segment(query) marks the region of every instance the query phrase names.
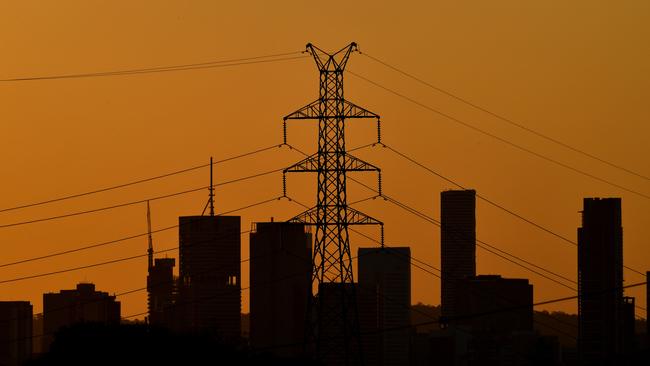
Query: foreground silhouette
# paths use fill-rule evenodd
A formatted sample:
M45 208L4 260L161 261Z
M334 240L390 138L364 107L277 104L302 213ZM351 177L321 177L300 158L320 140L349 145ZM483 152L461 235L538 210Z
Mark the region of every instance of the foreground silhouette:
M253 353L245 347L223 343L208 335L190 335L176 334L161 328L155 328L142 324L107 325L94 323L82 323L63 329L56 333L50 351L31 360L27 365L108 365L131 364L154 365L197 365L201 364L228 365L295 365L318 364L306 359L288 359L257 352Z

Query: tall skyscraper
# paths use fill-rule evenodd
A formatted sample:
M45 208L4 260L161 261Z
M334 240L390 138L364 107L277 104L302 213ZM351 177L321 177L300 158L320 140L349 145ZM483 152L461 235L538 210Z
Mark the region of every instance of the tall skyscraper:
M405 365L409 363L411 286L410 258L410 247L386 247L384 248L358 248L358 289L359 313L362 335L362 339L370 337L371 342L363 342L362 345L368 345L371 349L364 349L367 365ZM375 305L375 309L367 309L367 304ZM375 315L369 319L368 315Z
M265 349L280 356L296 356L303 350L308 298L311 294L312 238L311 232L306 230L305 224L281 222L254 223L254 229L250 236L250 342L252 349Z
M179 218L179 296L176 307L182 314L183 331L207 332L229 340L239 339L241 331L241 253L241 218L237 216L187 216Z
M578 229L578 276L579 296L578 300L579 326L579 336L578 343L581 362L585 364L612 364L614 357L621 354L624 348L623 281L623 262L621 206L621 198L585 198L582 214L582 227Z
M43 296L43 344L42 348L43 352L47 352L56 332L63 327L82 322L97 322L107 324L119 324L121 304L117 301L115 296L112 296L105 292L96 291L93 283L79 283L74 290L62 290L58 293L45 293Z
M476 219L475 215L476 197L476 190L450 190L441 192L441 308L443 320L452 320L455 315L457 282L467 277L472 277L476 275Z
M27 301L0 301L0 365L15 366L23 365L32 355L32 326L33 312L32 305Z

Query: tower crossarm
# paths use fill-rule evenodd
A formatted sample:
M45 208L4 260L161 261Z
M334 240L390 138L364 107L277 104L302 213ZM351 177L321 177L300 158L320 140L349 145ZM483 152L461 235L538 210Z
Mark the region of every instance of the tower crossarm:
M384 223L372 217L349 206L347 206L346 219L344 225L382 225ZM318 207L313 207L288 220L288 222L297 223L302 223L308 225L327 225L328 223L319 222L318 217ZM330 224L334 226L334 223Z
M283 171L284 173L291 172L315 172L330 171L334 172L361 171L380 171L380 168L373 165L349 154L345 154L344 165L342 168L327 169L322 166L322 164L319 165L319 154L314 154L294 164ZM338 155L335 151L331 153L325 153L326 155L331 154L334 158Z
M382 222L372 217L349 206L347 208L347 225L383 225Z
M371 118L380 119L379 115L344 99L343 102L342 115L330 115L324 114L318 109L322 101L319 99L313 102L312 102L288 115L283 118L284 120L297 119L308 119L331 118L339 119L360 118Z
M353 42L332 54L325 51L310 43L306 44L306 52L312 55L320 71L328 71L335 72L344 70L349 58L352 53L358 51L357 43Z

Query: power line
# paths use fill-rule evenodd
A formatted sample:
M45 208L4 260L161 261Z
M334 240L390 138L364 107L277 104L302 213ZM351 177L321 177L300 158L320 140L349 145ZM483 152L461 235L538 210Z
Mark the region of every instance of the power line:
M291 52L278 54L226 60L189 64L176 65L148 68L132 69L98 72L58 75L23 77L0 79L0 82L14 82L44 80L69 79L96 77L116 76L144 74L181 71L238 66L242 65L268 63L306 58L310 56L299 56L264 59L267 58L298 54L301 52Z
M361 149L372 146L379 145L388 149L400 156L440 178L462 189L466 189L463 186L451 179L446 177L403 153L395 149L388 145L381 143L371 143L359 147L353 150ZM488 203L538 228L563 240L573 245L577 246L576 242L540 225L509 209L477 193L478 197ZM637 270L626 265L623 267L645 277L645 273ZM366 188L377 193L379 192L366 185L350 177L347 178L362 185ZM576 284L578 283L574 280L569 279L561 275L543 269L546 271L571 282ZM511 261L486 248L479 246L483 249L502 258ZM305 156L309 155L293 146L293 149ZM486 243L482 243L496 250L501 251L501 250ZM541 269L543 268L521 259L520 260L530 264ZM433 219L431 218L425 215L424 220ZM564 287L568 287L566 285L562 284ZM503 252L509 255L509 253ZM514 256L512 257L519 258ZM378 195L382 196L386 195Z
M80 247L53 253L6 263L0 264L0 268L11 266L34 261L45 259L77 252L126 241L148 235L148 232L138 234L98 243L96 243ZM213 164L220 163L261 152L276 147L280 147L286 144L282 144L280 145L274 145L266 148L255 150L255 151L239 155L213 162ZM179 225L174 225L158 229L152 231L152 233L157 233L173 229L179 227ZM218 184L213 186L223 185L246 179L254 176L249 176ZM103 189L102 190L112 189L129 184L136 184L133 182ZM78 195L91 194L92 192L88 192ZM210 166L209 164L201 166L204 167ZM69 198L60 198L57 200L67 199ZM287 145L290 149L294 147ZM371 145L367 145L359 148L366 147ZM286 197L287 199L291 200L291 198ZM146 178L150 180L154 178ZM100 190L94 192L99 192ZM71 198L72 196L67 196Z
M238 232L233 231L227 232L212 238L198 241L188 245L187 246L209 243L215 240L225 239L235 235L240 236L251 232L251 229L246 231ZM148 286L120 292L115 294L112 296L118 297L147 290ZM257 204L253 204L218 214L217 216L223 215L250 207ZM168 284L170 283L170 281L164 281L151 285L150 283L149 287L156 287ZM68 305L50 310L52 312L68 308L71 306ZM83 304L92 303L98 301L103 301L104 299L96 299L83 302ZM188 224L196 221L204 216L200 216L188 221ZM18 319L18 318L0 320L0 323L6 322ZM239 262L241 263L248 262L252 258L245 258ZM161 252L171 251L175 249L171 248L169 249L158 251ZM214 271L214 268L203 272L203 274ZM35 315L41 314L42 315L46 313L42 312ZM173 279L171 282L174 282L178 279Z
M385 66L399 73L428 87L444 94L463 103L503 121L511 125L549 141L572 151L610 166L617 169L636 176L643 179L650 181L650 177L644 175L606 160L588 152L570 145L517 122L500 114L491 111L453 93L432 84L407 72L400 69L366 53L361 53L368 58Z
M311 273L311 270L307 271L302 271L298 272L285 276L273 281L267 281L258 285L259 287L266 286L299 276L303 276ZM210 296L205 296L205 297L183 302L179 304L174 304L169 307L181 305L185 305L189 303L193 303L197 302L211 299L216 296L212 295ZM148 314L148 312L143 312L121 317L122 319L126 319ZM240 292L241 291L251 290L254 286L250 285L249 286L240 288ZM129 293L140 291L147 288L140 288L138 289L129 291ZM293 253L286 251L287 254L293 255L301 259L306 259L297 256ZM361 256L357 255L358 256L352 256L351 259L357 259Z
M211 166L207 163L163 174L116 185L79 193L31 203L0 209L0 213L10 211L37 206L76 198L99 193L127 187L176 175ZM241 154L218 160L213 162L214 165L250 156L273 149L283 145L274 145L262 148Z
M389 247L383 247L382 249L387 251L391 254L404 260L408 260L411 265L437 278L441 279L441 276L422 267L409 261L415 261L423 264L440 272L441 270L425 262L418 259L413 256L407 256L396 251ZM558 332L575 339L576 337L570 334L565 333L562 331L547 324L539 322L533 318L533 322L543 326L545 326ZM554 317L548 314L540 313L551 319L570 326L575 327L575 325L561 320ZM367 236L358 232L357 233L362 235L378 243L380 242L375 239ZM499 296L502 300L511 301L500 296Z
M149 288L161 286L176 282L178 279L172 279L172 281L164 281L149 285L148 287L142 287L113 294L115 298L148 290ZM251 230L233 233L235 232L226 233L210 240L204 240L194 243L193 245L201 243L211 242L211 241L229 237L235 234L240 236L251 232ZM56 312L78 306L76 303L71 305L66 305L35 314L36 315L43 315ZM19 341L24 339L37 338L47 335L54 335L56 332L45 333L8 341L9 343ZM88 304L105 301L104 297L99 299L94 299L82 302L81 306ZM15 317L11 319L0 320L0 323L6 323L20 319L20 317ZM240 263L244 263L249 261L253 258L247 258L240 260ZM174 248L159 251L158 253L174 250ZM203 272L203 274L214 271L214 269L212 269ZM147 311L136 315L144 315L148 314L148 311ZM122 319L126 319L126 317L121 317Z
M565 284L565 283L548 276L525 265L518 262L518 260L527 264L531 263L519 257L501 250L483 241L477 239L476 246L490 253L514 264L542 277L571 290L576 291L576 288ZM440 227L440 223L436 220L392 198L386 196L391 203L407 211L417 215L426 221ZM559 275L554 272L535 265L535 267L539 268L543 271L560 278L564 278L563 276ZM499 252L503 253L506 255L499 254ZM509 257L515 258L514 260Z
M578 245L577 241L572 240L545 227L497 203L478 193L475 195L487 203L502 210L507 213L531 225L556 237L574 246ZM461 189L466 189L464 186L434 170L402 152L386 144L380 144L384 147L405 159L438 177L456 186ZM624 268L625 268L644 277L647 275L639 271L624 264Z
M519 150L547 161L564 168L575 172L595 180L634 194L646 199L650 200L650 195L634 190L584 171L532 150L509 140L479 128L469 123L448 114L382 85L352 71L347 71L352 75L386 91L434 113L444 117L465 127L473 130Z
M566 297L529 304L508 307L506 308L497 309L480 313L471 314L463 316L462 319L466 319L489 315L496 314L496 313L513 311L524 308L528 308L548 304L562 302L575 299L579 296L572 296L570 297ZM390 329L387 328L379 330L379 333L393 330L414 328L420 326L439 323L439 320L434 320L429 322L425 322L390 328ZM570 337L575 338L575 336L566 333L547 324L536 321L533 318L533 321L548 328L553 329ZM642 282L624 286L622 286L623 289L645 285L647 285L647 282ZM282 345L271 347L272 348L279 348L297 345L297 342L289 345ZM550 315L547 316L558 321L560 320L554 318ZM291 200L301 205L302 204L294 200ZM430 317L428 313L426 317ZM136 316L141 314L137 314Z
M531 265L557 277L571 282L575 284L576 282L566 277L532 263L512 254L502 250L483 241L477 239L477 246L488 252L512 263L549 280L574 291L578 289L567 285L562 282L534 270L518 262L496 252L494 250L498 251L527 264ZM376 193L390 202L423 219L440 227L441 226L440 222L417 210L383 194L379 194L379 192L371 187L351 177L346 178ZM307 157L307 154L297 149L295 150Z
M399 256L403 258L408 258L409 260L417 262L423 265L431 268L441 273L441 270L434 266L427 263L427 262L420 260L412 255L408 257L394 250L390 247L387 246L382 249L389 251L391 254ZM437 278L441 279L441 276L438 274L430 271L416 264L410 263L413 266ZM376 243L382 244L381 242L374 238L359 231L351 229L356 233ZM574 326L574 325L555 318L547 314L548 317L556 321L558 321L567 325ZM537 322L539 324L560 332L560 331L543 323Z
M503 250L482 240L476 239L476 246L488 252L514 264L564 287L572 290L578 293L578 289L567 285L555 279L533 269L510 258L509 257L515 258L517 260L539 269L552 275L577 285L577 281L573 280L562 275L535 264L520 257ZM384 194L380 195L391 203L439 227L442 227L439 221L423 213ZM353 178L347 178L359 184L372 191L376 191L375 190L361 182L358 181ZM634 306L641 310L646 310L639 306Z
M465 316L464 319L474 318L494 314L496 313L513 311L522 308L536 307L542 305L562 302L575 299L578 297L576 296L572 296L570 297L558 298L541 302L514 307L503 308L492 311L472 314ZM378 334L395 330L410 329L427 325L439 324L440 320L432 320L401 326L397 326L388 328L384 328L376 331L366 332L360 335ZM302 342L300 343L290 343L268 347L262 349L258 349L258 351L263 351L271 349L284 348L303 344ZM628 288L646 285L646 282L641 282L621 287L624 288ZM132 317L145 314L134 314Z
M412 262L414 261L431 268L441 273L441 270L431 265L424 261L418 259L411 255L407 258L400 253L387 246L382 246L382 249L387 251L391 254L401 257L403 259L409 260L410 265L419 269L426 273L427 273L441 279L441 275L433 272L419 265ZM366 238L378 244L383 245L382 242L360 231L350 227L350 230L357 234ZM533 321L540 325L541 325L570 337L575 338L575 336L565 333L562 331L547 324L536 321L533 317ZM550 315L546 315L547 317L559 322L564 323L568 325L575 326L565 322ZM304 207L308 207L300 202L294 200L298 204ZM421 312L419 312L427 316L429 315ZM360 202L366 200L361 200Z
M577 298L577 295L572 297L568 297L536 303L532 304L532 307L555 302L559 302ZM491 312L487 312L479 314L473 314L467 317L475 317L487 315L498 312L515 310L514 306L513 308L499 309ZM146 290L146 287L125 291L115 295L116 297L130 294ZM438 319L434 321L414 324L411 324L405 327L399 327L402 328L408 328L421 326L430 324L439 323ZM120 318L125 319L148 314L148 312L144 312L140 313L134 314ZM625 288L640 286L646 284L646 282L623 286ZM287 277L293 277L306 274L302 272ZM287 278L283 278L276 281L269 282L264 285L275 283ZM30 338L36 338L44 336L45 334L34 335ZM241 288L242 291L251 289L251 285L247 287ZM198 299L195 301L200 301L207 300L208 297L204 298ZM10 342L22 340L20 339L16 339L8 341ZM547 324L539 323L538 324L550 327ZM382 332L392 330L390 329L383 329ZM250 258L240 261L245 262L251 259ZM360 256L356 256L351 258L352 259L358 258ZM301 204L295 200L291 200L299 204ZM245 231L240 234L246 233ZM528 308L530 305L526 305Z
M7 267L24 263L45 259L68 254L82 251L90 249L113 244L121 242L130 240L148 235L148 232L121 238L89 245L72 249L49 254L20 260L17 261L0 264L0 268ZM179 225L175 225L151 231L155 233L166 231L175 228L179 227Z
M149 232L148 232L138 234L120 238L75 248L40 256L28 258L8 263L0 264L0 268L16 265L39 260L60 256L73 253L122 242L149 235ZM151 231L152 234L167 231L181 226L183 224L177 224L175 225L169 226ZM238 209L225 212L218 214L221 215L248 208L250 207L246 206Z
M43 218L24 221L1 225L0 224L0 229L5 228L36 223L41 222L65 218L103 211L144 203L151 201L160 200L186 194L204 190L209 188L211 186L205 186L203 187L195 188L154 197L132 201L114 205L89 210L81 211L60 215ZM212 185L216 187L251 179L281 171L283 170L282 168L273 170L227 181Z
M516 261L517 260L533 266L556 277L575 283L576 282L554 272L532 263L524 259L500 249L483 241L477 239L477 244L476 245L484 250L525 269L569 289L576 291L574 287L569 286L564 283L546 275ZM439 221L405 204L404 204L389 196L382 194L381 196L393 204L435 225L440 227L441 225ZM353 178L347 177L352 181L363 186L371 191L376 192L373 188ZM515 260L508 257L510 257L517 259ZM506 255L499 254L499 252L504 254Z
M4 280L0 280L0 284L15 282L31 279L43 277L85 269L107 265L131 260L148 256L148 253L120 258L102 262L86 265L54 271L10 279ZM281 196L261 201L242 207L219 214L222 215L264 204L281 199ZM156 254L178 250L178 246L154 252ZM249 232L251 230L240 233L243 234Z

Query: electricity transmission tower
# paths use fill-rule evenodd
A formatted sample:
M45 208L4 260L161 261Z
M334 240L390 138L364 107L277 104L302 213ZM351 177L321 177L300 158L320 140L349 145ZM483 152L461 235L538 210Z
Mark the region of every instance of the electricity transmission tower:
M312 262L312 289L317 288L318 296L309 299L305 343L308 350L314 352L316 357L327 365L341 364L352 365L362 364L362 357L355 286L354 282L348 230L348 225L381 225L383 238L383 223L347 205L346 180L347 172L377 171L379 175L379 192L381 192L381 175L379 168L347 153L345 142L345 119L360 118L373 118L377 120L378 141L380 141L380 127L379 116L344 99L343 73L351 53L357 51L357 43L352 43L337 52L330 54L308 43L305 51L313 56L320 74L319 99L284 117L284 138L286 144L286 120L318 119L318 152L285 169L283 173L294 172L317 172L317 201L315 206L288 221L316 226Z

